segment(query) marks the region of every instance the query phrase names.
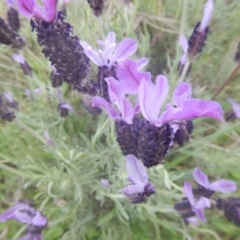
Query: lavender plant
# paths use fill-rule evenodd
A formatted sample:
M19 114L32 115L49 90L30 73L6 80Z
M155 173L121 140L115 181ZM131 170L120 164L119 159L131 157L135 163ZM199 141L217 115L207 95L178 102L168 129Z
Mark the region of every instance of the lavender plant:
M214 192L231 193L236 190L236 182L228 180L217 180L211 183L198 166L215 178L226 177L239 182L237 165L238 151L235 147L239 123L217 123L205 117L222 120L223 112L221 105L215 101L209 101L208 89L203 93L201 83L188 83L185 66L182 72L180 81L176 81L177 64L180 58L178 54L168 62L168 68L159 71L157 75L152 77L151 65L146 57L141 58L144 51L150 56L149 46L141 35L145 34L145 40L149 36L147 31L154 31L153 19L148 15L149 23L142 20L136 32L134 23L144 14L156 15L159 10L159 1L155 1L150 9L147 3L135 1L124 7L124 17L119 9L118 3L108 2L100 18L92 16L86 1L81 3L72 1L67 6L67 20L62 13L56 13L57 1L43 1L43 7L33 1L18 0L19 12L31 19L31 25L37 34L37 42L27 21L24 29L29 47L23 50L24 56L32 67L32 75L23 75L16 64L14 71L18 73L11 81L11 85L2 84L7 101L15 99L19 102L19 112L16 112L17 118L11 123L4 123L0 137L3 143L12 136L18 136L18 143L12 144L7 140L2 152L0 164L2 175L1 181L7 183L10 188L0 186L3 193L1 208L3 213L2 222L13 218L26 224L27 235L22 239L40 239L43 233L43 239L157 239L165 238L178 239L180 234L187 239L203 231L207 239L220 239L216 232L223 234L227 239L237 234L234 225L229 224L229 232L220 228L225 224L223 214L233 223L239 227L239 196L212 198ZM195 40L205 40L207 27L213 7L213 1L207 1L202 22L196 26L194 32ZM16 239L24 235L23 230L10 221L0 226L3 230L1 237ZM7 219L5 210L14 203L9 204L9 199L13 202L21 199L34 200L39 212L25 202L19 209L19 203L9 210L13 216ZM189 182L185 182L183 192L186 198L180 200L182 188L177 185L184 180L189 180L188 172L194 168L194 180L198 183L198 188L193 188ZM212 213L214 205L221 211L205 217L202 210L207 207ZM106 38L98 41L103 50L94 51L92 46L96 40ZM197 223L196 216L201 220L209 220L195 228L190 223ZM77 16L83 16L81 27L72 20ZM170 13L176 13L175 19L180 18L170 4L165 4ZM204 65L198 50L199 59L194 59L199 68ZM4 102L1 106L1 116L9 111ZM2 52L11 59L10 48L6 46ZM85 108L95 115L101 114L101 109L106 111L108 118L103 114L97 117L88 113ZM3 79L9 74L9 69L4 66ZM66 116L68 111L74 109L74 113L63 119L59 116ZM193 51L189 52L187 47L184 51L192 59ZM202 10L203 3L191 6ZM178 211L186 224L185 226L177 216ZM49 223L46 229L46 219L40 211L48 218ZM80 12L75 12L79 3L81 5ZM29 99L24 93L24 89L28 89ZM173 89L171 101L168 91ZM41 89L41 93L35 94L35 89ZM156 20L164 26L164 20ZM90 65L90 59L97 67ZM126 24L126 32L121 28ZM193 67L191 75L196 72ZM78 101L83 100L85 106ZM122 39L117 45L117 39ZM199 46L203 48L203 41ZM40 220L35 216L41 216Z

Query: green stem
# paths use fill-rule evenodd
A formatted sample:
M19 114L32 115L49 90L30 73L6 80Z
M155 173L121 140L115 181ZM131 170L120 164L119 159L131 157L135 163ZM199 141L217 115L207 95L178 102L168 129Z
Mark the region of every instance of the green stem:
M45 139L38 134L30 128L21 122L17 119L14 120L14 121L19 127L23 129L27 132L29 133L40 141L44 144L46 144L46 143Z
M232 80L236 75L239 71L240 69L240 63L232 72L228 78L221 86L213 96L211 99L212 100L214 100L222 91Z

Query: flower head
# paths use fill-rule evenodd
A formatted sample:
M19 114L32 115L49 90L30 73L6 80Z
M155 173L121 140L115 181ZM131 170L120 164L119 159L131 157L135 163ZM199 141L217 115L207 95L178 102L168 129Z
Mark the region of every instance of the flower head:
M95 64L99 66L105 66L103 65L109 66L116 62L120 62L125 60L130 56L136 52L138 46L137 45L136 41L130 38L126 38L117 45L115 41L115 33L110 31L104 41L100 40L98 40L98 44L102 47L102 50L95 51L92 48L87 42L81 41L80 42L83 47L85 51L85 53L93 62Z
M228 99L228 102L231 104L232 110L237 118L240 118L240 104L236 103L233 99Z
M129 176L128 180L133 184L131 185L126 187L121 190L120 191L126 195L132 202L133 203L141 203L149 196L155 192L155 189L151 182L148 181L148 178L145 167L142 164L134 155L127 155L126 158L126 163L127 171Z
M20 13L22 14L26 17L30 18L34 17L34 18L48 22L52 22L55 20L57 11L56 9L58 0L42 0L42 2L43 6L41 6L34 0L18 0L18 8Z
M47 226L47 218L43 216L40 212L35 210L28 202L23 202L19 201L12 207L0 215L0 222L5 222L5 221L14 219L22 223L27 225L27 235L20 239L38 239L38 240L42 239L41 234L42 230ZM26 238L30 236L32 237L30 238Z

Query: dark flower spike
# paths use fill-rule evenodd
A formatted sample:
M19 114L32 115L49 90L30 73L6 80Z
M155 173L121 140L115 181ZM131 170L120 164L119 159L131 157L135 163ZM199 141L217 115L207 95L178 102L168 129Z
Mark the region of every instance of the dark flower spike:
M195 168L193 173L193 177L196 182L201 186L208 190L215 191L213 192L227 193L231 193L235 191L236 191L237 187L236 183L230 180L227 180L223 179L215 181L211 183L209 182L208 177L207 175L202 172L200 168Z
M26 45L26 43L24 39L14 31L13 32L12 28L7 25L4 20L0 17L0 43L7 45L11 45L14 48L20 49Z
M87 0L89 4L93 11L94 15L98 17L99 16L101 15L104 7L104 1L106 0Z
M26 240L42 240L41 233L45 227L46 229L47 223L47 218L43 216L40 212L35 210L28 202L21 202L19 201L12 207L0 215L0 222L4 222L8 220L14 219L21 223L25 224L27 227L27 235L19 239Z
M148 181L148 177L145 168L137 158L133 155L130 155L126 156L126 163L127 171L129 176L128 180L133 184L131 185L126 187L121 190L120 191L126 195L131 201L133 203L141 203L145 201L148 196L152 195L155 191L155 189L151 182Z
M55 20L56 16L56 9L58 0L42 0L42 2L43 6L41 6L34 0L18 0L18 6L19 12L25 16L25 17L32 18L34 17L35 19L42 20L48 22L52 22Z
M189 55L193 57L194 56L201 52L205 44L206 38L207 40L207 35L209 31L208 24L211 18L214 6L213 0L208 0L205 6L204 13L203 17L201 21L197 23L191 36L189 39L188 44L189 45L188 50Z
M24 74L27 75L32 76L32 69L28 63L25 59L23 55L19 54L13 54L12 56L15 61L19 63L22 69Z
M239 227L240 227L240 198L232 198L222 199L220 198L216 200L217 204L217 208L224 211L224 214L228 220Z
M138 157L143 163L147 168L158 165L158 164L162 162L164 157L168 152L170 148L172 141L172 130L170 125L166 124L160 127L157 127L148 122L149 121L143 120L145 121L142 121L139 127L138 139L137 146L137 155Z
M8 22L8 23L10 27L11 27L13 31L18 32L20 28L20 23L18 11L12 7L8 10L7 14Z
M57 71L63 78L63 80L69 84L76 86L76 89L80 89L82 81L87 76L89 69L89 58L85 55L84 50L80 44L78 37L73 35L72 32L73 29L71 25L65 22L64 18L60 12L57 18L54 22L47 22L35 21L31 20L31 24L33 29L37 32L37 40L39 45L43 47L43 52L46 58L48 58Z

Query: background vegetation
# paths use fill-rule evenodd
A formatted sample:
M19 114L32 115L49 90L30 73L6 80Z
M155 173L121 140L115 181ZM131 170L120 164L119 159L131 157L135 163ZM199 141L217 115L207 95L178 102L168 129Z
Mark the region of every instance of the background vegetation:
M133 205L118 191L128 184L124 158L115 140L114 125L104 114L95 118L86 111L81 101L81 95L64 84L62 88L65 101L73 106L75 113L64 119L60 118L56 110L58 103L55 90L50 85L50 64L44 57L29 24L29 20L22 17L20 34L27 39L27 46L20 51L33 69L33 77L24 75L18 63L14 62L11 55L17 51L6 45L0 45L0 92L11 92L19 105L19 109L16 113L16 120L11 123L0 121L0 212L4 211L20 199L31 199L37 209L41 210L49 219L48 227L44 232L44 240L65 239L134 239L221 239L228 240L239 239L239 228L227 221L221 212L213 209L205 211L208 221L197 226L185 226L173 208L173 204L182 198L181 187L185 180L192 181L192 169L198 166L213 179L225 178L234 180L240 187L240 134L240 121L230 122L219 122L209 119L194 120L195 127L191 140L182 147L176 147L165 157L165 165L160 165L148 170L149 177L157 189L156 193L150 197L146 203L139 205ZM183 32L189 38L195 24L201 20L205 1L181 0L166 1L162 0L135 0L127 6L123 1L107 0L103 14L96 18L85 0L73 0L67 6L67 20L74 28L74 33L82 39L97 47L96 40L104 38L109 31L114 31L119 42L125 37L131 37L137 40L139 46L137 57L150 57L149 70L155 75L162 73L168 77L172 90L179 79L177 68L182 51L178 43L178 35ZM184 80L192 83L195 97L210 99L220 86L225 81L236 66L234 57L240 37L239 28L240 4L238 0L217 0L215 4L214 15L210 24L210 33L203 52L194 60L192 71L189 77ZM238 74L216 99L223 107L226 112L231 109L226 99L230 97L239 102L240 83ZM24 233L24 227L13 220L0 225L0 239L16 239ZM47 147L43 133L46 129L56 144L55 148ZM33 90L41 87L41 93L37 94L33 93L34 101L25 94L25 89ZM5 18L8 7L3 0L0 3L0 16ZM108 179L111 185L108 189L100 183L101 178ZM238 189L233 195L240 196ZM91 71L93 77L97 74Z

